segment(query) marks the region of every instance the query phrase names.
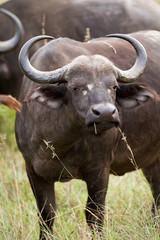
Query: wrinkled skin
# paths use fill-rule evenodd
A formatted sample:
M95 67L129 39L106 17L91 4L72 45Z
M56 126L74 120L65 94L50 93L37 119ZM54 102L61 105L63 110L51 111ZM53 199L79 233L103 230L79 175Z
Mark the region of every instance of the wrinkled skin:
M87 222L92 229L100 230L103 224L105 200L110 172L120 176L136 169L129 159L130 154L117 127L119 126L125 134L133 152L136 161L137 167L142 169L151 187L157 208L160 204L156 197L160 194L160 180L159 176L160 166L159 162L160 148L160 136L157 130L160 124L160 104L159 100L160 86L159 76L160 72L159 66L160 54L157 50L160 46L160 33L155 31L144 31L130 34L140 41L146 49L148 56L148 60L145 72L135 83L127 84L118 84L117 75L114 69L113 64L122 69L129 69L135 61L135 54L133 48L127 43L120 39L110 38L95 39L87 43L81 43L70 39L62 38L53 41L37 51L31 62L34 67L40 70L49 71L62 67L76 58L74 66L63 76L67 83L57 84L37 84L24 77L20 99L23 104L22 112L17 114L16 121L16 132L17 144L25 159L27 174L43 220L44 220L51 231L55 213L55 204L54 185L55 181L67 181L74 178L81 179L87 183L88 197L85 214ZM45 141L54 147L56 155L47 147ZM40 234L40 239L46 239L42 228ZM106 105L109 114L103 111ZM96 130L93 126L96 121Z
M5 71L5 76L0 74L0 93L6 94L10 94L15 97L18 98L20 91L22 79L22 74L20 71L17 59L21 46L30 38L43 33L54 36L55 38L60 37L69 37L78 40L83 41L86 34L86 28L90 28L90 33L92 38L104 36L109 33L127 33L135 31L149 29L160 30L160 6L153 0L148 1L144 0L103 0L99 1L95 0L47 0L47 4L42 0L14 0L2 4L1 6L15 14L22 22L25 33L24 37L17 49L9 53L4 54L0 54L0 60L4 61L9 71L8 75ZM0 40L2 41L8 39L12 36L12 28L14 32L12 24L4 15L0 14L1 29L0 30ZM38 48L40 44L37 44L34 50Z

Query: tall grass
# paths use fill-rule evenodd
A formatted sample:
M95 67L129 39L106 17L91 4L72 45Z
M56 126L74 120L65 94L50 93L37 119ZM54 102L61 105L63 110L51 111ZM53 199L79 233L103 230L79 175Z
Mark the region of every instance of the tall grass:
M37 209L35 199L33 196L28 180L25 169L24 161L16 146L14 134L14 127L15 113L10 109L0 107L0 124L1 128L0 137L0 240L33 240L38 239L39 233L38 219L36 211ZM156 240L160 239L158 225L160 221L158 213L154 218L151 213L152 196L148 185L140 170L119 177L111 175L109 184L108 193L106 199L106 207L104 233L104 239L111 240ZM57 207L53 235L49 235L49 239L76 240L87 240L91 239L91 234L86 223L84 213L85 205L87 198L87 191L85 182L77 180L73 180L66 183L56 183L56 197Z

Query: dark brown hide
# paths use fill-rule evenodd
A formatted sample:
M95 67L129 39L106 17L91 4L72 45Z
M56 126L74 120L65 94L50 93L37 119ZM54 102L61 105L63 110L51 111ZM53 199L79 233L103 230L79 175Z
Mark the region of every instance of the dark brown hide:
M123 40L112 38L105 38L97 39L84 43L65 38L60 38L52 41L36 52L31 61L32 65L39 70L50 71L66 65L74 59L78 59L76 64L64 77L67 83L51 85L41 85L31 81L24 76L20 98L23 105L21 114L17 114L16 121L16 135L18 146L26 162L27 173L43 219L51 230L53 221L55 205L54 186L54 181L67 181L74 178L81 179L86 182L88 190L88 197L86 209L86 218L88 223L91 228L96 227L98 228L103 225L103 213L108 182L109 173L113 173L117 175L121 175L134 170L138 167L143 169L148 180L153 179L157 182L151 185L155 200L160 193L160 179L157 174L158 169L160 168L158 160L160 153L160 136L157 130L160 126L160 104L159 100L160 88L160 80L159 82L160 70L159 66L160 58L160 53L156 50L160 48L160 32L154 31L143 31L131 34L131 35L140 41L146 49L148 56L147 66L144 73L135 83L118 86L117 77L110 60L121 69L129 69L135 62L136 55L132 47ZM93 125L87 126L85 121L89 111L92 110L92 114L98 119L100 112L106 106L115 107L112 116L116 113L117 123L119 116L121 123L121 127L133 152L136 162L136 167L130 161L130 154L114 122L102 117L103 121L96 120L97 133ZM56 156L46 145L48 141L55 149ZM45 239L42 229L39 235ZM156 170L156 177L153 177ZM156 206L159 207L159 201ZM115 87L119 87L117 91Z

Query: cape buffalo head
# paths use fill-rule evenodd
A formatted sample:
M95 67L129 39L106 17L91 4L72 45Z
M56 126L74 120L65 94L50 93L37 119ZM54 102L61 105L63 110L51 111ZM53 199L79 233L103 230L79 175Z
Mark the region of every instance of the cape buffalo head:
M49 83L51 84L41 86L33 90L27 97L27 101L36 101L52 109L56 110L60 108L64 105L70 106L68 113L71 119L72 120L83 123L91 132L95 131L96 134L98 134L115 126L115 127L119 126L120 122L119 114L116 106L116 102L125 107L130 108L137 106L142 100L142 102L146 101L149 97L153 97L153 93L141 85L131 83L136 80L143 72L146 66L147 56L144 47L135 39L127 35L119 34L109 35L111 36L120 37L131 43L137 52L137 58L133 67L127 71L123 71L115 66L109 59L101 55L81 55L77 57L72 61L66 65L53 71L43 72L36 69L31 65L28 59L28 52L31 46L40 39L47 38L52 38L47 36L40 36L33 38L26 43L21 50L19 57L20 66L25 75L32 80L39 83ZM128 83L125 88L124 86L120 87L118 82Z

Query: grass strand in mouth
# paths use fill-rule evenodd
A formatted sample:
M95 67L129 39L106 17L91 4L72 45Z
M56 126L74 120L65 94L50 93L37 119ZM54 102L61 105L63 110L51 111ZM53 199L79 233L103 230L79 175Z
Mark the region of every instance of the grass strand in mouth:
M97 135L97 131L96 124L95 122L94 125L95 135Z

